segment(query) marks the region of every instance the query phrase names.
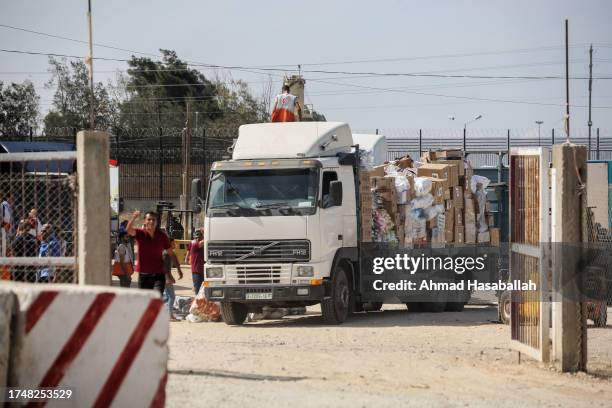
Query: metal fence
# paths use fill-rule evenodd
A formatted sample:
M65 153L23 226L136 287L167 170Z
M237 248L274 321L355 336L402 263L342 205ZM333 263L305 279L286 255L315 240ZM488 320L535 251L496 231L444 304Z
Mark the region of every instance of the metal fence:
M182 190L183 161L185 156L184 145L185 130L180 128L110 128L111 158L117 160L119 167L119 196L124 200L178 200ZM565 132L561 129L551 129L539 131L535 129L473 129L390 129L379 132L386 136L388 148L387 159L391 160L408 154L417 160L425 150L448 147L465 149L470 152L468 159L474 168L496 168L502 155L503 166L507 166L507 152L512 147L550 146L565 140ZM215 161L229 158L228 148L237 136L237 128L206 127L191 129L191 177L207 180L211 164ZM590 136L587 128L572 129L572 142L590 146L589 160L612 160L612 130L593 128ZM53 128L42 136L24 136L12 138L16 140L74 142L77 128Z
M457 148L472 152L468 158L473 168L496 167L498 163L498 152L504 153L503 165L507 166L507 152L513 147L547 147L566 141L565 132L561 129L551 129L545 132L538 133L537 129L519 130L486 129L450 130L421 129L405 130L391 129L383 133L386 137L388 148L387 159L392 160L407 154L414 158L419 158L422 152L432 149ZM588 129L573 129L571 135L571 141L576 144L581 144L589 147L589 160L612 160L612 131L598 128L592 130L590 138Z
M39 282L76 283L77 277L76 251L77 247L77 203L78 191L75 162L76 152L48 152L0 154L0 191L2 227L0 234L0 271L3 279L10 279L18 281Z

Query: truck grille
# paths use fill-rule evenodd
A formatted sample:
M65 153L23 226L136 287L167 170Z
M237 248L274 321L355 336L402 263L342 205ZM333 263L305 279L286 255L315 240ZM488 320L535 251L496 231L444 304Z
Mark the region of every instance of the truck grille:
M208 261L214 263L240 263L295 262L304 262L310 260L310 242L307 240L255 240L253 241L210 241L207 245L208 250L207 257Z
M226 267L226 279L229 284L286 284L290 283L291 275L291 265L232 265Z

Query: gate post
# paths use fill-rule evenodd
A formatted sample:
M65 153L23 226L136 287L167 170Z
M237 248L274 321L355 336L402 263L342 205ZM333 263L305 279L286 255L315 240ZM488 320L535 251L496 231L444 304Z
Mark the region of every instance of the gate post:
M83 285L102 285L109 286L111 282L110 263L110 196L109 155L109 134L101 131L80 131L77 136L78 209L78 236L77 240L78 252L78 284Z
M586 147L566 143L553 146L552 160L555 190L552 198L553 218L552 240L553 250L553 299L554 303L553 314L553 349L555 366L563 372L586 371L587 350L586 309L581 301L582 293L581 271L579 265L579 251L583 236L583 221L582 212L586 210L586 186L587 178L586 159L587 151Z

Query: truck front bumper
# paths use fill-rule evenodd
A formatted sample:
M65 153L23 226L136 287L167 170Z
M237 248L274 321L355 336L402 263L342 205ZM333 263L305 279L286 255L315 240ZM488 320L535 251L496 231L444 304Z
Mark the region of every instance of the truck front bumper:
M238 286L214 286L205 288L205 295L208 300L217 301L230 301L242 303L292 302L309 301L318 302L322 300L325 293L325 289L324 285L302 285L288 286L243 285Z

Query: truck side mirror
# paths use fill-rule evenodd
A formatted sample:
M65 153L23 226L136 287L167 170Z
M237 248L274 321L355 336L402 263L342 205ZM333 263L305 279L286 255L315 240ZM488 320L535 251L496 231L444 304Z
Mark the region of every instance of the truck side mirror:
M342 182L340 181L332 181L330 184L330 203L329 207L342 205L343 193L342 186Z
M196 178L192 180L190 202L191 200L191 208L194 214L199 214L202 210L201 200L202 192L202 186L201 179Z

